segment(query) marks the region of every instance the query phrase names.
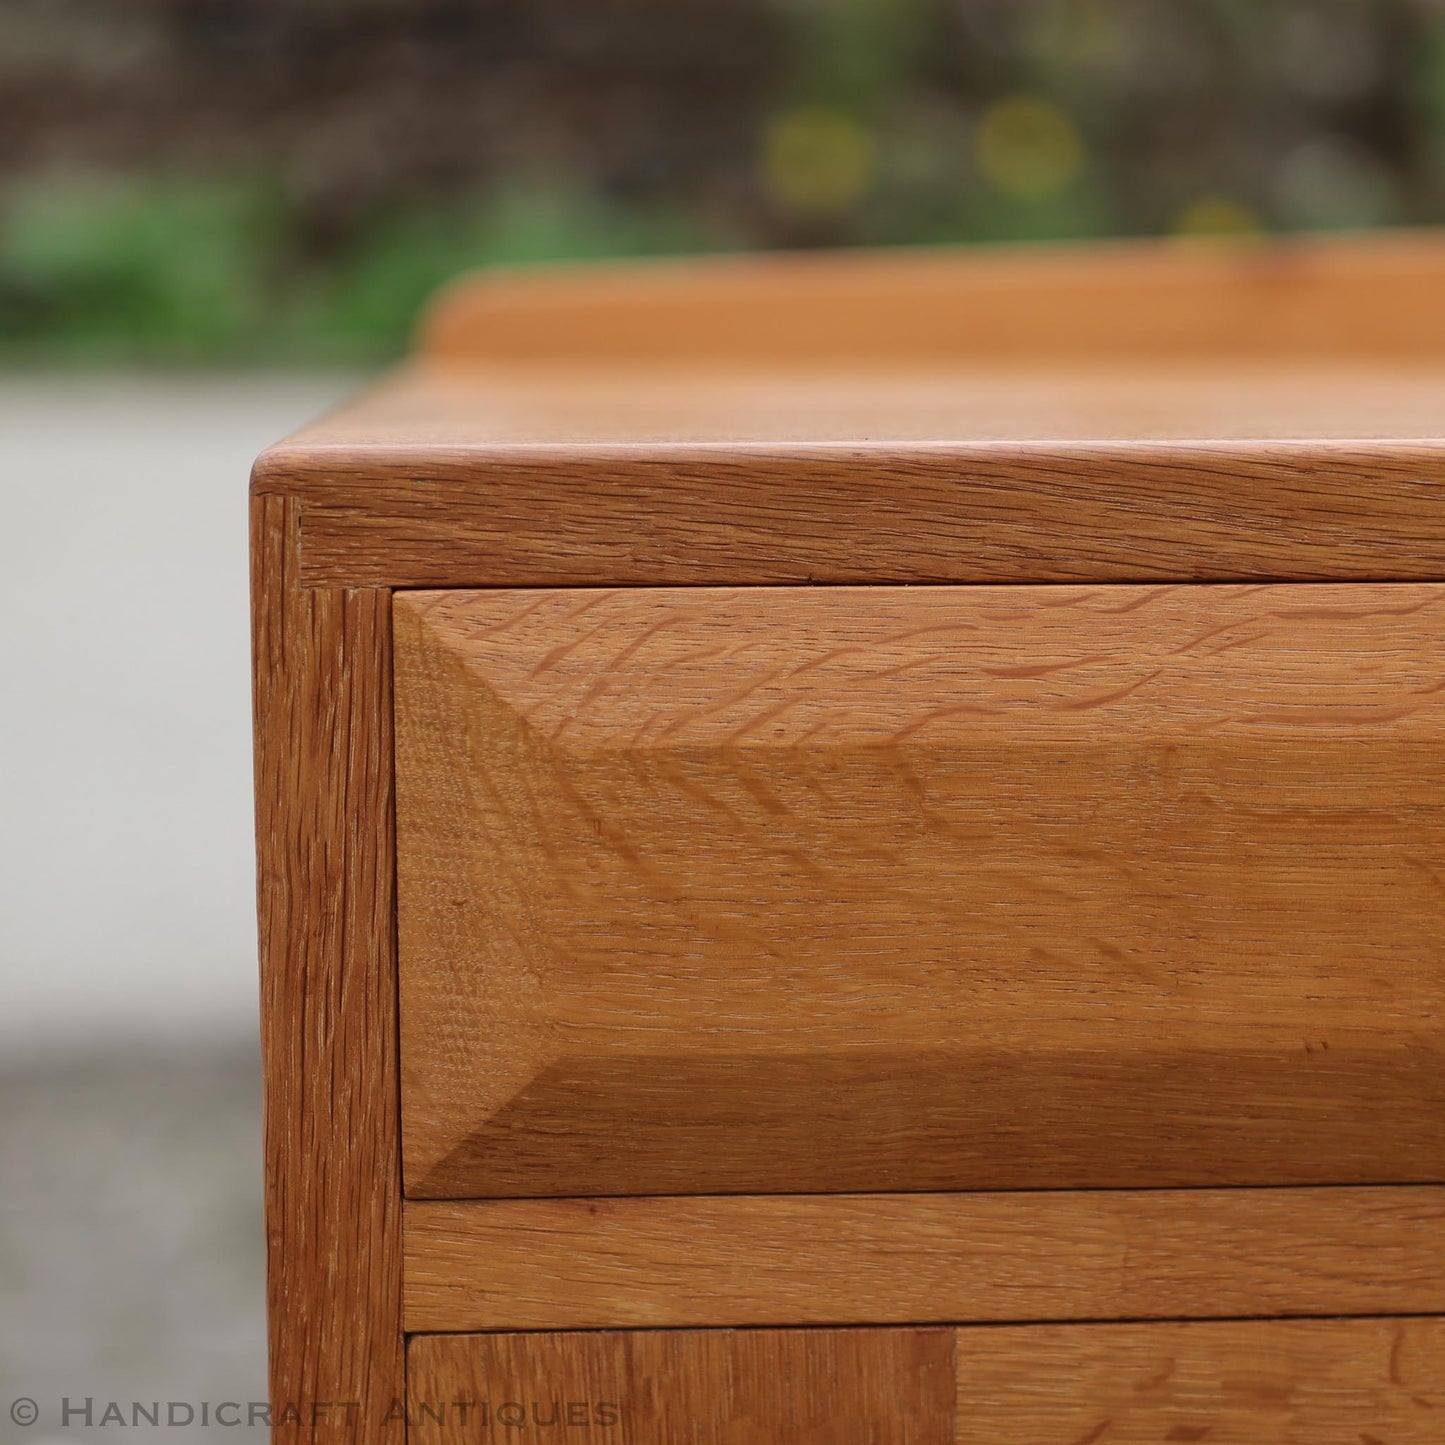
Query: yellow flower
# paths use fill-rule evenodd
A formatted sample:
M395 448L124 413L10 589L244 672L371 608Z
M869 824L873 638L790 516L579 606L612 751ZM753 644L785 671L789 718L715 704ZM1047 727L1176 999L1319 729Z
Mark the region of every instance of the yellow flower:
M1059 107L1039 97L1019 95L996 102L982 116L976 134L976 159L985 178L1000 191L1023 200L1041 199L1059 191L1078 175L1084 161L1084 142L1070 117Z
M763 178L770 194L786 210L815 215L837 214L853 207L871 184L874 175L876 146L872 136L860 122L841 110L819 106L805 106L786 111L773 122L765 137L762 160Z
M1224 194L1212 194L1199 197L1187 205L1176 218L1172 228L1175 235L1185 238L1208 236L1249 236L1258 234L1263 228L1259 217L1255 211L1243 202Z

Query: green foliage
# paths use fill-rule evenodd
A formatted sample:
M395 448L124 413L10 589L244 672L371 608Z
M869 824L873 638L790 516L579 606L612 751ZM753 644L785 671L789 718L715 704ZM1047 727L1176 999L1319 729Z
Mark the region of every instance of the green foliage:
M919 65L936 16L928 0L795 0L793 62L788 88L801 103L830 106L864 117L884 112L895 103Z
M360 230L356 243L294 313L297 338L330 337L339 348L364 354L380 344L393 351L401 343L424 301L441 283L467 270L485 267L687 252L718 244L677 214L611 205L565 183L533 181L502 185L483 203L408 210L380 216Z
M21 188L9 199L0 236L0 335L12 342L33 341L58 351L100 357L113 353L212 353L244 346L255 334L261 319L261 270L275 230L275 219L259 194L248 188L153 178L62 177L44 179Z
M361 223L350 243L324 266L282 266L300 245L273 186L121 177L46 179L14 191L0 225L0 342L13 353L83 360L221 358L322 361L378 358L398 353L421 304L442 282L469 268L681 252L726 245L726 237L705 233L678 212L610 204L566 183L502 185L484 202L408 206Z

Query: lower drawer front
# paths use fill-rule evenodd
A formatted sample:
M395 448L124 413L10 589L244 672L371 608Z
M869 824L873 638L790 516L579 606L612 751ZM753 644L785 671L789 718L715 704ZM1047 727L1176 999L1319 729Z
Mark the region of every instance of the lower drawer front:
M403 1149L407 1192L412 1198L1430 1182L1445 1179L1445 934L1440 927L1445 831L1444 585L830 588L408 593L395 601L398 890Z
M626 1331L412 1336L407 1350L410 1439L436 1445L493 1439L549 1439L627 1445L1057 1445L1439 1445L1445 1408L1445 1320L1416 1318L1048 1326Z

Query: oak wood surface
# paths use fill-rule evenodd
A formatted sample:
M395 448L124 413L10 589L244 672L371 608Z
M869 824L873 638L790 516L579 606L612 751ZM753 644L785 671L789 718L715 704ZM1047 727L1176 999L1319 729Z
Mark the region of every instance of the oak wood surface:
M1065 442L652 446L512 448L361 442L355 445L284 444L261 460L256 487L302 498L301 574L304 584L412 587L1128 581L1445 579L1445 530L1440 521L1445 449L1438 441Z
M400 1183L396 1066L390 697L390 598L384 591L302 590L296 572L298 508L292 499L260 497L252 513L256 777L270 1349L273 1439L314 1444L402 1439L405 1425L392 1405L404 1399L401 1293Z
M1435 1186L1141 1191L1034 1191L988 1194L702 1196L407 1202L404 1208L405 1324L408 1331L541 1330L677 1326L938 1323L1424 1313L1445 1311L1441 1248L1445 1233L1445 1190Z
M398 594L395 605L403 1137L407 1190L412 1197L1390 1182L1445 1180L1445 936L1438 927L1445 879L1445 585L1107 588L738 589Z
M920 248L515 269L462 278L436 298L421 330L421 350L448 359L588 358L613 363L620 360L761 359L790 363L863 354L885 359L1094 360L1121 356L1153 361L1219 355L1240 358L1445 357L1445 248L1438 233L1426 232L1278 239L1239 243L1145 241L931 249Z
M580 1440L628 1445L754 1445L1064 1445L1438 1445L1445 1394L1445 1321L1423 1318L912 1329L660 1331L413 1336L407 1347L412 1438L441 1445L525 1430Z
M401 1203L392 882L389 589L970 582L1445 581L1445 447L1434 401L1445 365L1445 246L1429 236L1226 252L1137 247L1037 255L812 259L466 284L434 315L425 359L261 458L253 477L257 753L272 1394L283 1440L398 1439L403 1429L402 1246L407 1245L406 1326L424 1330L999 1320L1440 1310L1440 1209L1430 1188L439 1202ZM689 1147L742 1134L719 1103L795 1093L823 1124L809 1169L841 1138L845 1172L859 1164L855 1130L826 1095L858 1100L886 1149L919 1169L918 1122L985 1115L1008 1124L1012 1168L1089 1117L1055 1099L1112 1100L1127 1139L1150 1120L1165 1173L1186 1158L1167 1122L1227 1157L1365 1179L1371 1162L1396 1179L1438 1177L1438 990L1423 992L1433 954L1409 930L1438 911L1439 737L1419 648L1355 647L1360 620L1319 616L1287 647L1240 627L1237 648L1342 721L1344 680L1396 697L1398 716L1372 705L1338 728L1296 718L1258 736L1226 709L1213 732L1146 739L1155 767L1110 776L1197 819L1213 867L1242 839L1238 874L1261 862L1248 903L1265 942L1275 925L1261 899L1279 882L1259 835L1327 861L1307 889L1321 937L1344 938L1342 897L1356 897L1384 946L1341 971L1330 948L1297 970L1310 987L1279 1013L1249 1011L1276 968L1131 1074L1089 1048L1045 1057L1030 1076L1012 1043L938 1107L919 1108L918 1072L869 1071L850 1053L790 1077L772 1045L719 1078L674 1019L698 1071L663 1081L689 1123ZM1433 1334L1390 1347L1388 1388L1378 1387L1380 1329L1342 1353L1295 1332L1268 1346L1191 1334L1172 1356L1189 1404L1219 1402L1218 1438L1322 1440L1345 1421L1364 1445L1432 1438L1411 1406L1434 1409ZM1050 1347L1087 1386L1059 1428L1102 1443L1096 1405L1120 1439L1199 1439L1193 1416L1151 1418L1154 1333L1086 1347L1064 1331ZM506 1124L516 1146L557 1123L616 1132L618 1179L659 1178L658 1130L607 1110L639 1080L652 1098L655 1057L613 1049ZM758 758L802 758L776 740L627 757L613 778L640 787L723 764L753 782ZM512 967L506 1004L492 1082L551 1048L555 1000ZM1055 1423L1004 1353L978 1353L971 1398L1042 1442ZM713 1389L729 1351L685 1348L709 1422L772 1406L761 1351L725 1391ZM1083 821L1089 752L1123 760L1143 718L1144 681L1114 737L1058 751L1067 827ZM588 762L544 737L506 802L625 756L605 740ZM1209 989L1147 956L1125 1024L1143 1037L1147 999L1209 1002ZM1277 1392L1298 1375L1289 1424L1230 1415L1244 1376ZM852 1344L790 1344L826 1394ZM869 753L923 748L927 727L906 744L838 746L821 761L866 778ZM1064 1026L1083 1028L1137 956L1101 957L1106 987ZM1266 1046L1214 1053L1227 1013ZM556 1166L555 1143L517 1165L532 1182ZM452 1039L446 1069L466 1075L474 1041ZM1045 729L1015 749L1044 759L1062 736ZM1185 924L1216 916L1204 892L1184 897ZM1419 823L1419 869L1405 868L1405 818ZM891 1359L895 1344L860 1345L859 1371ZM1195 652L1193 675L1249 678ZM916 1058L956 1080L957 1052ZM638 836L599 831L596 857ZM540 699L519 683L492 711ZM761 818L769 799L745 788L741 808ZM1287 735L1291 762L1257 776ZM1008 1024L1007 986L983 1012ZM776 1164L788 1125L759 1146ZM1247 1375L1255 1348L1280 1371ZM600 1167L586 1147L568 1177ZM1337 897L1348 854L1360 876ZM778 870L803 877L805 849Z
M501 277L465 282L437 307L430 354L260 459L256 488L303 498L301 569L306 584L411 587L1208 580L1445 579L1441 376L1445 361L1445 241L1429 234L1215 250L1147 244L992 252L751 259Z
M953 1334L947 1329L814 1330L668 1331L618 1333L413 1336L407 1345L411 1439L428 1445L452 1445L500 1436L562 1438L603 1445L819 1445L949 1445L953 1435Z
M1033 444L1132 444L1380 441L1393 444L1437 436L1445 422L1445 360L1432 361L1313 360L1267 365L1249 361L1107 362L1072 368L1044 362L1004 365L882 365L862 356L791 367L715 363L589 366L574 362L446 365L412 361L349 404L310 425L294 440L300 457L320 467L332 448L350 452L363 464L369 451L415 448L417 461L464 451L497 465L586 450L616 464L633 450L726 448L744 455L766 448L1006 447Z
M956 1337L956 1445L1282 1445L1438 1445L1445 1402L1445 1323L1437 1319L1358 1319L1058 1326L958 1330Z

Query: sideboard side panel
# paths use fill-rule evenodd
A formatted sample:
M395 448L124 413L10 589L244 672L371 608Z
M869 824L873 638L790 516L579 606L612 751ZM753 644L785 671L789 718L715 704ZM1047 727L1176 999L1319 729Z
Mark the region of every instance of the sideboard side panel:
M298 574L299 503L292 497L260 495L252 503L254 702L263 1052L266 1072L265 1137L273 1438L290 1444L404 1439L404 1344L401 1325L400 1171L398 1134L389 591L360 589L303 589Z

